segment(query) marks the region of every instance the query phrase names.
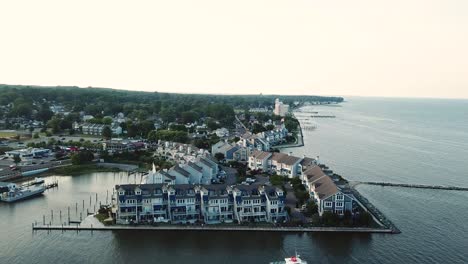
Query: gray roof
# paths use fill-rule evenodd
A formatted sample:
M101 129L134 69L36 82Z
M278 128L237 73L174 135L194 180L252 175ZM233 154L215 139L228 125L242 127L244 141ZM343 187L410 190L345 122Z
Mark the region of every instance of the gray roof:
M190 175L191 174L184 169L178 165L175 165L172 169L182 175L186 177L189 177Z
M203 169L199 166L196 164L192 162L188 162L187 165L196 170L200 172L203 172Z
M254 152L253 150L252 156L256 159L264 159L270 156L272 154L269 152L267 152L255 150Z

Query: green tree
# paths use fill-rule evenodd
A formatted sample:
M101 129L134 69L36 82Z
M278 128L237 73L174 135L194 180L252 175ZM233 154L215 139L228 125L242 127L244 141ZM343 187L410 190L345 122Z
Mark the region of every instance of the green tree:
M52 133L54 133L54 134L59 132L61 128L60 123L61 125L61 120L57 117L55 116L47 122L47 127L48 127L52 129Z
M109 125L111 125L113 121L112 118L108 117L104 117L102 120L102 124Z
M220 152L216 153L215 153L214 157L219 161L223 160L225 159L225 155L222 153L218 153Z
M94 155L91 151L87 150L83 150L85 151L81 151L78 153L72 154L71 156L71 160L73 165L80 165L85 164L90 162L94 159Z
M313 215L318 213L318 208L317 204L313 201L309 201L306 206L306 210L304 214L309 217L311 217Z
M20 163L22 159L21 158L19 155L14 155L13 160L13 161L17 166L18 164L19 163Z
M105 126L102 131L102 134L103 138L108 139L112 138L112 131L110 127L109 126Z

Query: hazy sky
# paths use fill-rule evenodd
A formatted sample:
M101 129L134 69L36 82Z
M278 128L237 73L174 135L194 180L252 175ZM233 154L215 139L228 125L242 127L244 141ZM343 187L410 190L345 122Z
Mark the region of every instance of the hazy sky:
M430 97L443 97L468 98L468 0L462 0L245 0L225 1L221 0L109 1L0 0L0 83L12 84L65 85L107 87L136 90L217 93L258 93Z

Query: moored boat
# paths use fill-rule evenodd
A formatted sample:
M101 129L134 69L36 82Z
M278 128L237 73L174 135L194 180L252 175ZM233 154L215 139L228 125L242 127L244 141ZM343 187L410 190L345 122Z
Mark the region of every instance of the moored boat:
M6 202L14 202L26 199L40 195L44 192L46 188L43 184L36 184L28 186L20 187L13 183L0 183L0 200Z

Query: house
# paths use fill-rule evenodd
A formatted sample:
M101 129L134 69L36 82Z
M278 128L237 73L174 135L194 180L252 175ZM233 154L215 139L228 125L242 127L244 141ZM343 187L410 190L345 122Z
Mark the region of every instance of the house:
M167 187L168 191L168 210L169 216L171 223L194 223L200 219L200 196L198 190L193 187L195 186L188 184L180 184L176 185L170 185Z
M203 176L202 181L201 179L202 184L207 184L211 183L211 180L215 178L217 176L218 172L218 164L206 157L200 157L196 164L203 169Z
M143 184L166 184L171 185L176 184L176 177L167 173L167 171L163 170L157 171L155 166L153 162L152 170L148 171L148 173L142 181Z
M233 204L233 197L230 191L228 191L225 185L212 185L206 186L198 186L201 198L201 213L203 217L203 221L208 224L226 223L230 223L234 221Z
M236 185L238 186L228 187L228 191L232 192L233 198L233 207L234 217L239 223L246 222L263 222L267 221L267 217L266 206L264 200L264 194L257 185Z
M189 179L189 183L194 184L200 184L202 180L203 176L203 168L194 163L190 161L188 163L183 166L185 167L183 167L185 171L189 172L190 176Z
M265 139L261 138L257 135L253 134L249 132L247 132L241 136L239 143L242 146L251 150L258 149L256 150L265 151L269 151L271 147L271 146Z
M331 178L323 172L320 166L312 166L303 172L303 182L307 188L306 188L318 206L318 210L320 217L327 211L335 213L343 216L345 211L349 211L353 214L358 205L355 198L348 190L339 188Z
M227 143L226 141L219 141L219 142L213 145L212 148L212 155L214 155L217 153L222 153L224 156L226 161L246 161L248 158L248 149L243 147L239 145Z
M267 216L267 222L275 223L280 222L284 222L288 216L286 211L284 207L285 199L285 195L282 189L272 186L263 186L260 188L263 188L262 192L265 196L265 201Z
M289 154L275 152L274 154L273 152L270 161L270 171L276 173L280 175L289 176L287 177L292 178L298 176L300 170L300 166L299 165L302 159L303 158L296 157Z
M216 135L221 138L228 137L229 135L229 130L226 128L218 128L220 129L216 129L215 132Z
M272 154L273 153L262 151L256 150L252 152L253 153L249 156L248 167L249 169L254 170L261 170L265 172L269 170L269 159L271 158Z
M132 222L138 223L147 222L170 221L169 210L168 211L169 201L168 190L167 185L161 184L143 184L139 185L133 184L127 184L125 185L117 185L115 188L117 194L116 213L116 222L119 224L128 224Z
M168 171L168 174L174 176L175 178L175 184L189 184L190 174L190 173L181 167L177 164Z

